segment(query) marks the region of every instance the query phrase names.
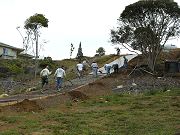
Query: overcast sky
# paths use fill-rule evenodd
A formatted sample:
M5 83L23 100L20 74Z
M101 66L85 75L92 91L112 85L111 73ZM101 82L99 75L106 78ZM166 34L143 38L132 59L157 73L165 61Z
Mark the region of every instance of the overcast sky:
M110 29L117 27L117 20L121 13L127 5L132 4L138 0L0 0L0 15L1 19L0 24L0 42L14 46L19 48L23 48L23 41L16 27L20 26L19 30L25 37L23 28L25 20L36 13L44 15L49 20L49 24L48 28L43 28L41 31L41 36L39 40L40 45L44 40L49 42L45 43L40 51L40 55L45 57L49 56L56 60L59 59L70 58L70 46L72 42L75 48L72 58L76 56L80 41L81 41L82 49L84 56L95 56L96 51L99 47L103 47L107 54L112 54L116 53L115 47L109 42L110 34ZM175 0L175 1L180 3L180 0Z

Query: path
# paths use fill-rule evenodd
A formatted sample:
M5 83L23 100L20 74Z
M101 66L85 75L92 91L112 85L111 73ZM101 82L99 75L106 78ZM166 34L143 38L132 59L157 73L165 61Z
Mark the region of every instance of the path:
M65 81L63 87L60 92L56 92L58 91L55 89L54 83L53 86L51 85L50 89L46 90L42 93L41 94L40 90L33 91L24 93L11 96L8 97L0 98L0 106L9 103L7 104L15 103L19 102L25 99L33 100L36 99L46 98L46 97L58 95L64 93L62 92L66 92L77 89L79 87L85 85L89 83L91 83L98 79L104 76L104 74L103 74L99 76L99 78L95 78L91 75L84 76L84 77L79 79L79 78L74 79L69 81Z

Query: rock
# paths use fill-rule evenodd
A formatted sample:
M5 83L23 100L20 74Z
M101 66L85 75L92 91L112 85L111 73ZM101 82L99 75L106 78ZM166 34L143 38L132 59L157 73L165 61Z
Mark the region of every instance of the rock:
M36 87L32 87L30 88L29 88L25 91L28 92L36 90Z
M6 94L2 94L1 93L0 98L8 97L10 95Z
M132 83L132 86L137 86L137 84L136 83Z
M119 85L119 86L116 87L118 88L123 88L123 85Z

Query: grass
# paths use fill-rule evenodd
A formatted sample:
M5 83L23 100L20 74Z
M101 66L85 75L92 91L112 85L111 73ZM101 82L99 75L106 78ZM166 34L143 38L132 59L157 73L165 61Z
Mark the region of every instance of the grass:
M162 92L164 91L159 91L151 93L135 94L137 95L129 94L114 94L106 96L97 97L93 99L88 100L75 103L69 101L63 106L58 106L54 108L50 108L44 111L36 113L35 112L17 113L11 112L7 114L2 112L0 114L0 135L38 134L51 135L128 135L136 135L134 134L143 135L172 135L176 133L180 133L180 108L180 89L178 88L170 91Z

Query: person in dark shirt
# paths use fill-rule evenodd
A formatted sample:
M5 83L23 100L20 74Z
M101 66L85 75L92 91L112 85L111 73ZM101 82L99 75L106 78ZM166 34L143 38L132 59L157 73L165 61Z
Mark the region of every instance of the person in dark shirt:
M113 69L114 69L114 73L118 73L119 67L120 66L116 63L112 65Z
M128 59L124 56L123 55L124 60L124 64L123 67L127 69L128 67Z

